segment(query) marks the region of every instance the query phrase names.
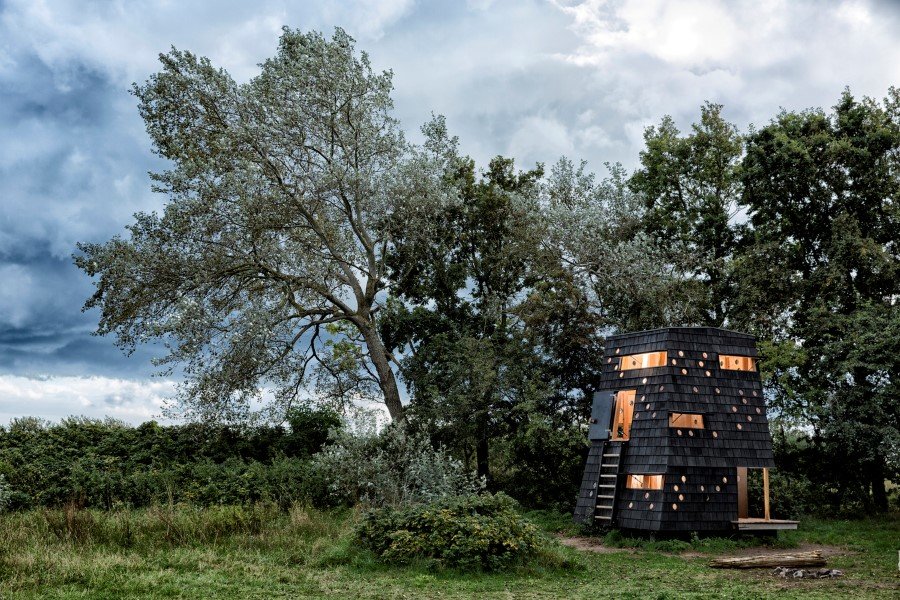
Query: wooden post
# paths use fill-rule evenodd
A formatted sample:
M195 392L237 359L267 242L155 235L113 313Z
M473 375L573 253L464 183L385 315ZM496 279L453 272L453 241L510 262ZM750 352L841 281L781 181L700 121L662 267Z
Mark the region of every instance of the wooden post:
M747 483L748 469L745 467L737 467L737 474L738 500L738 519L745 519L749 517L748 506L748 490Z
M770 519L770 510L769 487L769 475L768 468L763 468L763 476L764 498L764 519L768 522Z

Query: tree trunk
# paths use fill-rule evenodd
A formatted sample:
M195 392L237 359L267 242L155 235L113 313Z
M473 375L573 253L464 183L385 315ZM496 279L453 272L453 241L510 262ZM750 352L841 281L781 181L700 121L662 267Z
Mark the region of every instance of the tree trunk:
M404 417L404 412L395 375L391 366L389 356L375 328L371 326L360 326L359 328L364 338L369 351L369 355L378 377L379 385L384 397L384 402L393 421L401 421Z
M882 459L878 457L871 471L871 482L873 502L876 510L880 512L886 512L888 509L888 499L885 487Z
M487 416L487 412L483 411L475 414L476 422L475 432L476 438L476 472L479 477L484 477L486 482L490 485L489 446Z

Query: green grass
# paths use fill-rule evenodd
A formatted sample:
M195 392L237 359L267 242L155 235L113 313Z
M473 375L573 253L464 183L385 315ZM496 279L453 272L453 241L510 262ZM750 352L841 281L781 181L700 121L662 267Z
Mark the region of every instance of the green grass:
M431 562L405 568L385 567L354 542L352 532L357 515L352 511L319 511L298 506L286 513L267 506L198 509L182 507L126 511L37 511L0 515L0 598L241 598L469 598L705 598L896 597L900 591L896 554L900 546L900 519L897 515L857 521L801 520L801 530L781 535L775 547L800 547L812 543L839 547L840 554L830 558L829 566L844 570L847 576L837 580L787 581L772 577L767 570L744 571L716 570L706 567L709 557L762 544L761 540L709 538L683 541L639 539L607 534L605 541L616 548L606 553L583 552L564 547L553 541L552 533L575 534L567 515L541 511L526 514L548 533L548 550L532 563L504 573L464 573L442 569Z

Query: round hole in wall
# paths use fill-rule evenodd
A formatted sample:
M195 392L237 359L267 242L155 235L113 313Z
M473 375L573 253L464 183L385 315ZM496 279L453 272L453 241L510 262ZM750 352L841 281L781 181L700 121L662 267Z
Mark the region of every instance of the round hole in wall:
M700 491L705 491L705 486L701 485L700 487Z
M699 391L698 387L694 386L693 388L692 386L692 390L694 393L698 393Z
M646 499L649 499L650 495L649 492L647 492L644 494L644 498Z
M748 405L748 400L746 398L742 398L742 403L746 405L747 403Z
M658 389L660 391L658 392L663 392L665 388L664 385L660 385Z
M694 434L693 430L689 430L688 433L689 436L692 437L694 436Z
M684 356L684 352L680 350L678 352L679 357L683 357Z
M715 393L718 394L720 393L720 390L717 386L715 389Z
M642 401L643 402L646 398L646 396L644 395L642 395L640 401Z
M606 362L609 363L611 363L612 359L611 357L608 357Z
M723 477L722 479L723 483L727 484L728 482L728 481L727 477Z
M674 486L673 484L673 490L677 492L679 491L679 487L676 483Z
M704 360L703 362L702 360L698 362L698 366L700 367L704 367L705 365Z
M756 410L757 414L761 414L762 411L761 408L757 407Z
M752 393L752 394L754 397L758 396L758 395L757 391L753 390Z
M671 364L673 365L677 365L677 360L673 358L672 360L671 358Z
M628 507L629 508L633 508L633 504L634 504L633 502L629 502Z
M654 504L652 502L649 506L649 509L653 510L652 509L654 508Z
M732 411L733 412L735 412L735 414L738 410L737 406L733 406L731 407Z
M655 412L653 413L652 414L652 418L655 418L657 415L657 413Z
M703 353L702 354L702 355L704 359L708 358L708 354L705 352Z
M678 497L679 501L683 501L684 500L684 496L685 495L681 494L680 493Z
M705 496L704 500L707 502L709 502L710 498L708 495L706 496Z
M706 372L705 370L705 374L707 377L711 376L711 372L707 370Z
M738 390L739 395L742 396L744 395L744 391L742 390Z
M620 352L620 349L618 348L615 349L615 353L617 356Z
M687 477L683 475L681 478L682 483L686 483L687 481Z
M646 377L642 379L642 384L646 384L647 383L647 379Z
M738 423L740 424L737 424L737 428L738 430L742 430L742 424Z
M715 438L719 437L718 436L718 433L715 431L712 432L712 437Z
M747 415L747 420L748 422L752 422L753 419L751 415Z
M619 376L621 379L624 375L624 373L620 373Z
M686 375L688 371L687 370L687 369L682 368L681 371L682 374L685 375Z
M675 510L677 510L678 507L676 503L673 503L672 505L672 509Z
M647 410L649 411L651 407L651 404L649 403L648 402L645 406L645 410Z
M721 491L720 485L719 487L718 484L715 488L715 489L717 492Z
M677 435L680 436L682 436L682 432L679 428L677 431Z

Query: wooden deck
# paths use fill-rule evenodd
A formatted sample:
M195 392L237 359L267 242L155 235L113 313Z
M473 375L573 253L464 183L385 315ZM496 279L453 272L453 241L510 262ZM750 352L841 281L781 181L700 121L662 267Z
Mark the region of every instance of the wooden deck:
M798 521L757 518L741 518L731 523L740 531L766 531L789 530L793 530L797 529Z

